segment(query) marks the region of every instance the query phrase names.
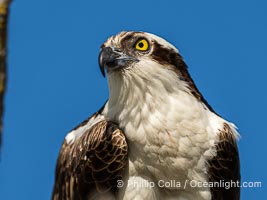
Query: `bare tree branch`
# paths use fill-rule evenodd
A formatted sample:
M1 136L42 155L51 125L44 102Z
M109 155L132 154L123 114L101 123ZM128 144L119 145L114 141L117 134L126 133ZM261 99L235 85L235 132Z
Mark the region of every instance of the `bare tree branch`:
M2 141L2 137L3 123L2 125L3 119L3 114L4 104L3 106L4 97L6 86L6 74L7 60L6 62L7 56L7 28L9 5L11 1L12 0L0 0L0 146L1 148Z

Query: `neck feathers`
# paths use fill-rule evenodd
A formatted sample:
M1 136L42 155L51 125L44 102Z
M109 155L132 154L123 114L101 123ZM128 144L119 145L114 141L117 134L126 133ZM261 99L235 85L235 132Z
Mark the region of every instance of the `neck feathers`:
M111 119L115 119L119 121L120 113L124 112L125 116L138 116L140 112L141 114L147 112L152 113L164 106L164 104L168 105L170 100L170 96L176 96L180 93L184 93L191 97L192 95L186 82L177 78L177 74L171 70L167 70L159 66L155 66L155 62L148 60L139 67L137 63L136 66L126 69L120 72L109 73L109 83L110 97L108 105L108 115Z

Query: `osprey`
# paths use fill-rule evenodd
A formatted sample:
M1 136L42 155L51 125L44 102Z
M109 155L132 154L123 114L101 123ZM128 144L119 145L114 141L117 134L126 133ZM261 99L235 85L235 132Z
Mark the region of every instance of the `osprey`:
M53 196L53 200L114 199L175 199L222 200L227 199L236 200L240 198L240 191L237 185L226 189L222 184L231 182L236 183L240 180L239 157L236 141L239 136L234 125L221 117L212 109L197 88L187 70L187 66L176 48L165 40L155 35L144 32L122 32L109 38L101 47L99 58L100 69L103 75L107 72L110 96L108 100L101 109L68 133L65 139L58 158ZM221 185L213 185L214 182Z

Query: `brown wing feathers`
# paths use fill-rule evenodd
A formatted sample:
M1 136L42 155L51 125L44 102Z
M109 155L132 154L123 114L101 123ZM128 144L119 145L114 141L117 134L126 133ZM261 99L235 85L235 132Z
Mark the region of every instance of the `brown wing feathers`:
M54 200L73 199L77 200L88 199L113 199L117 191L117 180L121 179L123 171L126 165L127 154L128 150L127 144L124 135L117 125L111 122L101 121L88 130L74 143L68 146L66 143L63 144L58 161L56 172L56 183L54 188L53 197Z
M235 182L240 181L240 172L239 155L238 151L235 137L233 132L229 125L225 123L223 129L224 130L220 130L219 137L219 142L216 147L217 154L213 159L209 161L209 168L210 182ZM224 187L217 188L215 187L210 188L212 196L212 200L240 200L240 188L233 185L228 190Z

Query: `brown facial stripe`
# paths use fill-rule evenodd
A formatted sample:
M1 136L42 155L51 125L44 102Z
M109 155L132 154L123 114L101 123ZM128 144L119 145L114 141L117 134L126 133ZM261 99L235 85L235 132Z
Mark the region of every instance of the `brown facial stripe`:
M205 104L208 108L210 111L215 112L212 108L207 102L201 94L196 86L189 73L188 72L186 63L183 60L182 56L173 49L168 49L164 47L155 41L153 43L153 50L151 53L151 57L159 63L163 65L167 65L175 67L173 68L172 68L177 74L181 80L185 81L188 85L191 92L197 99Z
M127 42L132 40L134 36L134 34L128 34L122 38L121 43L122 44L128 43Z
M125 34L120 34L121 39L122 38L120 43L121 43L122 46L127 46L127 45L129 46L130 44L133 45L133 41L137 39L138 38L139 38L138 36L142 37L141 36L140 34L144 33L142 32L125 32Z

